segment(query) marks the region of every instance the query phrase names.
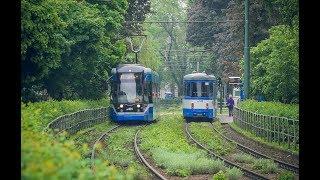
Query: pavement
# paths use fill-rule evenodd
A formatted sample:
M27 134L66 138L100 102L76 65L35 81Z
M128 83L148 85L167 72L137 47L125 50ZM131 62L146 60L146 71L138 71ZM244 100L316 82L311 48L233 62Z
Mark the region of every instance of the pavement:
M233 122L233 116L229 117L229 115L227 114L218 114L218 116L217 116L219 119L221 123L229 123Z

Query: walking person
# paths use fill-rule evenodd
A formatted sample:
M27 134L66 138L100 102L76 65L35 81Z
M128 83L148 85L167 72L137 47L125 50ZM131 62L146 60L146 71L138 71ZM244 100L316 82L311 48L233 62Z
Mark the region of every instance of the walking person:
M231 94L230 94L228 99L227 100L227 105L229 112L229 117L234 115L233 114L234 101Z

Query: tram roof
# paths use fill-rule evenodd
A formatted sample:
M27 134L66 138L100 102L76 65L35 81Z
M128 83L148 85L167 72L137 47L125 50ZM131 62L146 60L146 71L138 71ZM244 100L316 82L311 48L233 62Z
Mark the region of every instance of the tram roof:
M213 75L209 75L205 73L191 73L193 74L189 74L185 75L183 79L186 80L216 80L215 76Z
M149 68L147 68L140 64L119 64L116 68L116 72L120 73L131 72L135 73L140 72L150 73L153 71Z

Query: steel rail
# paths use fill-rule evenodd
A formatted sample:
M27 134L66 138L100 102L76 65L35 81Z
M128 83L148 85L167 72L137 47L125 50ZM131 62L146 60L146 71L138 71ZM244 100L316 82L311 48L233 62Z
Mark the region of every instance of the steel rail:
M270 179L262 175L248 169L240 166L218 155L207 148L192 137L191 132L190 134L188 127L189 125L186 121L185 126L185 130L190 139L200 147L205 150L211 155L212 155L217 158L223 161L226 165L230 167L234 167L238 168L242 170L246 176L255 179Z
M95 150L96 144L97 144L108 134L121 126L122 125L117 125L113 127L107 131L103 133L102 134L95 142L92 149L91 155L92 167L94 167L94 160L93 162L95 155Z
M216 131L221 136L227 140L231 142L236 144L239 150L240 150L247 153L259 158L264 158L272 160L277 163L280 168L291 171L297 174L299 174L299 167L292 164L291 164L278 160L275 159L266 155L256 151L233 140L227 137L216 129L215 129L213 124L211 123L210 123L214 131Z
M144 164L148 167L150 171L156 175L158 177L163 180L167 180L167 178L166 178L159 173L156 169L151 166L143 156L139 149L138 144L138 136L141 129L139 129L136 133L134 139L134 149L136 154Z

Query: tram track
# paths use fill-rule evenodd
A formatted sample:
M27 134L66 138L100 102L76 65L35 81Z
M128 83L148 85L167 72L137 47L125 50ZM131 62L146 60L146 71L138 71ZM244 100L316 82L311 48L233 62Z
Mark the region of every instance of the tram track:
M246 146L239 143L229 138L222 133L217 130L214 126L213 123L210 123L213 130L219 134L222 137L228 141L233 143L236 144L237 148L241 151L251 155L258 158L262 158L269 159L273 161L278 164L278 167L283 169L288 170L295 173L295 174L299 174L299 167L295 165L291 164L278 160L266 155L259 152Z
M98 139L96 139L95 143L94 143L92 148L91 155L92 167L94 167L94 163L95 153L97 151L95 151L97 144L101 142L101 140L103 140L108 134L117 129L122 125L116 125L100 135Z
M139 140L139 136L140 130L143 128L139 128L135 134L134 141L134 150L136 154L136 155L147 168L157 177L162 180L166 180L168 179L163 176L151 165L150 164L143 155L140 150L138 144Z
M189 138L190 139L201 148L205 150L211 155L216 158L222 160L226 165L226 166L239 168L244 174L246 176L253 179L269 179L269 178L261 174L255 172L249 169L243 167L221 156L220 156L209 149L202 144L200 143L192 136L190 131L189 130L189 123L186 122L185 125L185 131Z

